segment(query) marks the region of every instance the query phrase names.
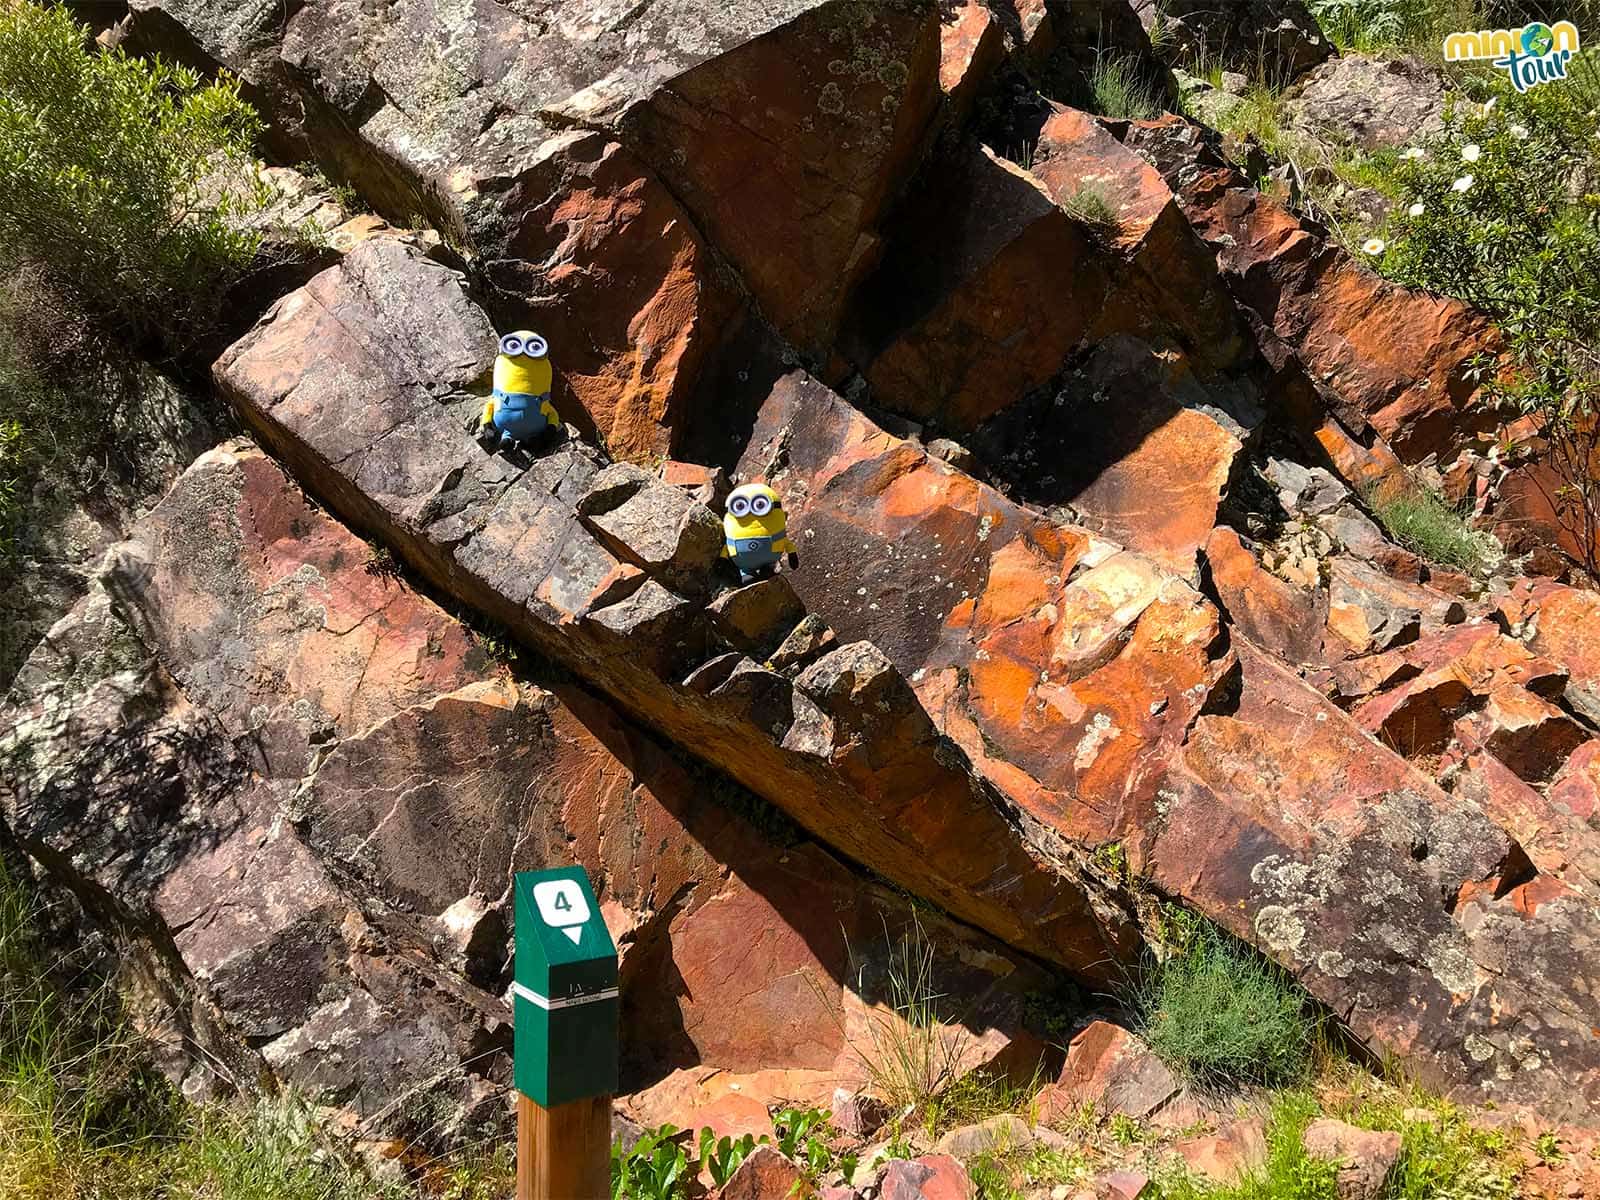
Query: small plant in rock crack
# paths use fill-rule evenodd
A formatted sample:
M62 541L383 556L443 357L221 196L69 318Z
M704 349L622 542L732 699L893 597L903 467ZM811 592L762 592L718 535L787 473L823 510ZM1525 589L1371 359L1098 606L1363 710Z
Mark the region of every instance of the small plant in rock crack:
M1104 192L1092 185L1084 184L1063 201L1062 208L1070 216L1089 228L1092 233L1101 238L1113 237L1119 229L1120 221L1116 210Z
M774 1127L778 1136L777 1148L799 1165L809 1180L818 1181L837 1168L848 1184L853 1178L859 1157L854 1153L837 1154L828 1141L828 1114L820 1109L802 1109L790 1108L782 1111L774 1118Z
M887 953L881 966L859 961L852 950L850 955L857 993L881 997L882 1007L869 1013L864 1037L846 1025L843 1013L815 979L809 981L867 1073L875 1092L895 1110L925 1109L956 1081L967 1045L966 1035L956 1022L947 1022L941 1011L950 1001L936 987L934 946L915 911L909 924L897 937L884 930Z
M366 574L376 577L387 579L399 578L401 571L401 567L388 547L382 546L370 547L364 566Z
M1273 1086L1291 1083L1307 1071L1318 1029L1318 1019L1308 1010L1306 997L1290 977L1249 947L1206 922L1189 931L1182 945L1154 964L1132 997L1142 1036L1171 1067L1203 1086L1234 1087L1251 1083Z
M1094 112L1105 117L1141 120L1159 116L1162 110L1162 101L1153 83L1143 77L1138 62L1132 58L1101 52L1090 69L1088 79L1091 106Z

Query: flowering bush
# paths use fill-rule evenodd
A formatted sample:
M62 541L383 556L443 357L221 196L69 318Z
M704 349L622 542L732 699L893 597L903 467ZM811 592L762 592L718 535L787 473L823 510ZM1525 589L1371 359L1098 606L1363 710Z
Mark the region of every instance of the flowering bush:
M1588 55L1573 59L1571 78L1518 93L1501 84L1482 104L1460 98L1447 113L1444 131L1425 146L1412 147L1398 157L1393 176L1403 203L1390 219L1370 260L1390 279L1463 299L1493 316L1504 330L1519 362L1515 379L1485 379L1502 400L1537 418L1547 444L1546 457L1562 476L1575 542L1590 547L1588 566L1594 570L1596 537L1600 532L1600 249L1600 68Z

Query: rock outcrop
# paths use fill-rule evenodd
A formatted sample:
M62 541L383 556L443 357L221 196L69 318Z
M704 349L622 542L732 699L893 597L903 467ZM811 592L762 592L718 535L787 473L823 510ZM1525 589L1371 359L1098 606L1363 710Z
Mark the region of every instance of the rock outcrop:
M131 0L126 45L235 71L272 121L275 153L315 156L397 224L432 224L439 236L400 237L375 217L220 357L213 382L268 454L239 442L205 456L96 573L92 592L35 651L8 700L5 820L47 870L128 941L142 1012L190 1092L265 1074L325 1098L361 1139L441 1139L504 1112L507 879L512 871L577 859L592 870L623 959L630 1113L733 1131L769 1120L754 1092L820 1101L861 1084L860 1036L887 1014L872 976L913 919L902 889L943 911L925 916L976 1067L1029 1073L1041 1060L1022 999L1059 967L1099 988L1123 978L1144 949L1139 886L1204 915L1283 965L1357 1038L1449 1093L1576 1119L1600 1103L1595 901L1600 882L1600 611L1590 590L1445 571L1390 543L1366 498L1424 466L1497 518L1474 453L1502 427L1469 365L1504 345L1479 313L1384 281L1247 180L1195 123L1098 119L1073 107L1106 54L1162 83L1129 0L657 0L653 3L227 5ZM497 330L521 325L550 337L565 434L531 450L489 456L463 429L487 392ZM1097 1097L1144 1116L1188 1114L1172 1078L1124 1033L1086 1031L1050 1093L1062 1106ZM723 565L719 498L759 477L782 494L800 562L745 586ZM1276 13L1269 52L1293 74L1326 51L1298 3L1252 3L1236 13L1167 6L1209 46L1236 45L1237 20ZM938 1154L887 1168L878 1195L966 1194L960 1165ZM1260 1122L1243 1121L1182 1151L1219 1179L1264 1154ZM441 602L524 648L516 671L496 666ZM739 1186L758 1193L788 1170L766 1154ZM1338 60L1312 70L1304 94L1360 67ZM419 1097L452 1115L431 1132L413 1123Z
M1591 936L1583 890L1554 873L1529 876L1515 821L1461 787L1451 795L1227 625L1213 603L1157 562L1026 508L874 425L803 374L781 380L759 416L739 472L765 475L782 490L802 548L802 568L787 576L804 612L836 633L839 648L776 670L730 644L696 597L692 571L710 572L714 547L689 537L694 501L671 501L647 472L608 472L582 447L562 446L521 467L484 456L458 428L481 366L468 351L482 324L451 272L402 247L372 242L283 302L217 365L217 381L265 440L349 518L386 540L437 585L597 684L626 709L740 779L831 845L1015 945L1089 974L1129 953L1129 925L1083 864L1093 847L1122 842L1130 867L1283 961L1360 1036L1400 1056L1439 1086L1495 1096L1535 1096L1558 1112L1586 1103L1599 1072L1577 965ZM1442 629L1467 615L1459 599L1350 563L1336 568L1329 610L1362 613L1363 630ZM368 353L372 329L427 328L438 356L429 392L408 369ZM777 642L800 608L768 602ZM1506 946L1517 945L1519 970L1506 972Z
M729 645L701 605L720 546L702 541L667 568L639 544L638 524L626 545L581 510L616 500L594 452L570 443L522 467L486 455L461 428L462 418L480 402L466 391L482 373L486 323L453 273L398 245L373 242L287 298L217 364L216 381L268 445L355 524L383 538L437 586L495 620L543 654L570 665L645 722L770 798L830 845L970 921L1054 961L1098 974L1133 951L1125 914L1099 901L1049 847L1013 835L1014 812L973 778L924 712L903 675L872 645L856 642L775 671ZM433 359L424 373L371 350L375 337L424 328ZM685 511L665 505L641 513L679 528ZM673 589L684 571L699 571L690 595Z
M468 632L297 490L260 451L240 442L202 456L151 515L108 554L89 596L53 629L21 673L6 710L4 820L27 848L121 939L136 1012L188 1094L201 1095L269 1076L337 1112L337 1122L361 1141L441 1147L476 1123L503 1124L509 1048L507 885L511 872L579 859L590 866L623 961L625 1089L634 1090L687 1065L719 1067L726 1084L765 1071L771 1086L816 1102L863 1077L854 1043L867 1023L900 1019L872 996L913 918L907 904L772 819L764 832L601 701L568 682L541 686L495 665ZM1032 1072L1045 1045L1024 1030L1024 999L1043 979L991 942L929 914L920 926L952 994L967 1065ZM656 1116L669 1098L644 1095L637 1111Z

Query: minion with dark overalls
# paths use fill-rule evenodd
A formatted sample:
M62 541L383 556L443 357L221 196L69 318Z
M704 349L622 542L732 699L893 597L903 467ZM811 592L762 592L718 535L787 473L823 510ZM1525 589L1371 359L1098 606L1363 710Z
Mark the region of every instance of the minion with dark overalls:
M551 430L560 431L561 422L551 402L553 374L545 339L530 331L517 331L501 337L493 375L493 391L476 423L475 436L486 449L515 450L533 442Z
M724 521L725 544L721 556L730 559L738 570L742 584L773 573L780 558L790 554L792 567L798 550L787 534L786 514L776 493L763 482L741 486L730 493L726 506Z

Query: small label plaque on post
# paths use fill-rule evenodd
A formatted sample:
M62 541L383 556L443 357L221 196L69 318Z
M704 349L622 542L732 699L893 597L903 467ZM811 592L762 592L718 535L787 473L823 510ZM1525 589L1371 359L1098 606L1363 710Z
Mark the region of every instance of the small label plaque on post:
M519 1096L518 1198L525 1200L604 1200L609 1194L610 1103L618 1085L619 1002L618 953L602 919L587 873L577 866L515 875L514 885L515 943L513 996L514 1024L514 1083Z

